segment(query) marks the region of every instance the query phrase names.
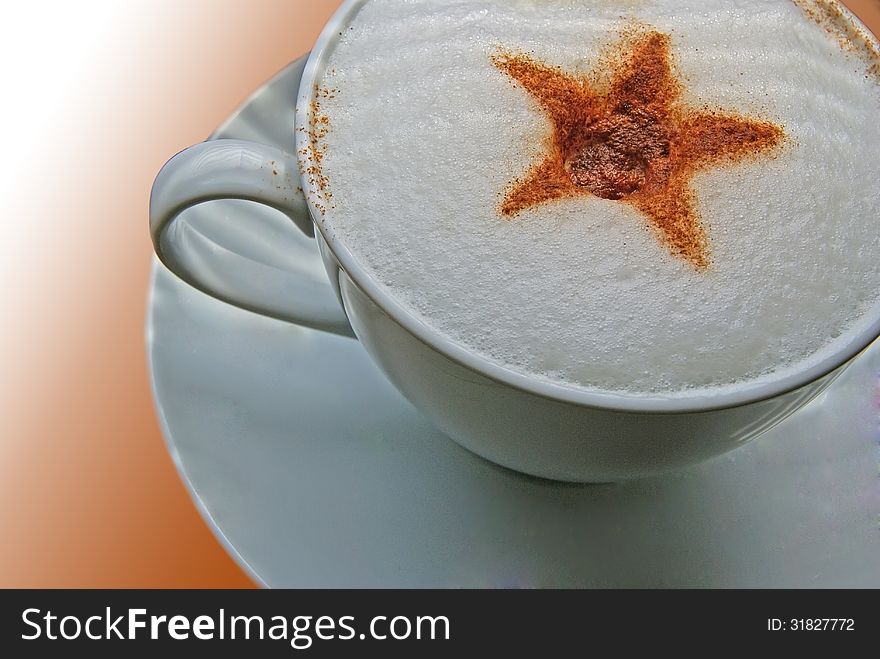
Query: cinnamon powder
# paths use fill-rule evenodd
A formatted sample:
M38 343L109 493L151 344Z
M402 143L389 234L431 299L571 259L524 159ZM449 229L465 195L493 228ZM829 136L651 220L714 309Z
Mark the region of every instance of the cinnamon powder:
M671 71L670 36L651 30L625 39L608 59L612 82L602 91L602 83L571 75L525 55L502 52L491 57L494 64L530 94L550 120L552 131L542 160L510 187L499 210L510 219L525 209L552 200L588 194L630 204L648 218L670 250L702 271L710 264L707 237L688 181L696 171L768 152L780 145L785 135L780 126L728 112L713 112L683 107L678 102L683 85Z

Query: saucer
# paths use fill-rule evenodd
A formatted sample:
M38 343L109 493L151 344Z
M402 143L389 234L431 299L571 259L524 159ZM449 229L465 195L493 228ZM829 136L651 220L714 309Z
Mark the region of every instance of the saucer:
M820 398L760 438L725 456L665 477L614 485L577 486L534 479L496 466L464 450L436 430L389 383L354 340L269 319L219 303L187 286L156 263L153 270L146 332L155 403L169 450L201 513L229 552L257 582L273 587L880 587L880 383L880 341L868 349ZM274 236L272 241L236 247L270 267L286 267L312 279L309 295L333 297L314 244L275 211L246 201L219 201L193 208L191 222L210 241L212 223L219 218ZM261 89L212 136L250 139L290 149L294 103L304 60L298 60Z

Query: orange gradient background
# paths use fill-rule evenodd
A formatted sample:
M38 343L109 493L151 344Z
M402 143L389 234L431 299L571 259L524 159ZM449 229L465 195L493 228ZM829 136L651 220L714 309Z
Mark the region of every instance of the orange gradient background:
M43 3L4 21L0 46L3 78L4 158L1 180L4 237L0 238L0 419L0 587L249 587L253 585L221 547L197 512L169 457L154 414L144 346L146 298L152 251L147 229L148 198L153 177L172 154L204 138L259 85L309 48L340 0L129 0L122 2ZM848 3L874 31L880 33L880 0L852 0Z

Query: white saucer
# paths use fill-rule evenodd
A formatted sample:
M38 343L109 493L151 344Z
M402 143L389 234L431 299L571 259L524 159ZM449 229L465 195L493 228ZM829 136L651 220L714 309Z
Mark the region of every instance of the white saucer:
M394 586L399 587L667 586L730 587L880 587L880 450L880 342L868 350L819 400L758 440L728 455L673 476L622 485L571 486L524 477L475 457L440 434L386 381L356 341L294 326L228 307L189 288L159 266L154 267L147 335L156 404L170 451L199 508L229 551L256 580L272 587ZM257 140L288 148L301 61L290 66L251 98L216 134ZM277 231L271 245L254 245L252 255L276 266L279 255L290 255L298 270L319 281L324 274L314 246L273 211L245 202L217 202L189 211L203 215L206 236L217 212Z

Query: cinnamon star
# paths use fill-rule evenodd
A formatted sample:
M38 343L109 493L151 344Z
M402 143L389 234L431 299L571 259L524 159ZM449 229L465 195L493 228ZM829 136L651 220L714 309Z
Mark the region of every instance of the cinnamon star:
M510 188L501 204L501 214L511 218L527 208L553 200L588 194L629 204L649 220L672 253L690 262L698 270L706 270L710 264L708 242L689 182L695 172L766 152L780 145L785 135L781 128L771 123L752 119L730 112L713 112L685 107L678 102L682 87L671 71L670 36L650 30L622 46L607 91L601 92L589 82L521 54L499 53L492 57L493 63L526 90L549 118L553 131L543 158Z

